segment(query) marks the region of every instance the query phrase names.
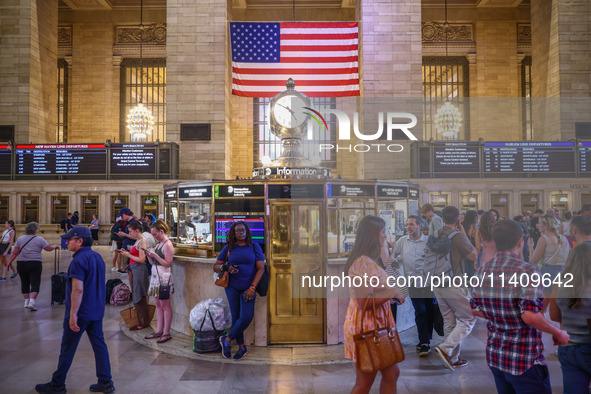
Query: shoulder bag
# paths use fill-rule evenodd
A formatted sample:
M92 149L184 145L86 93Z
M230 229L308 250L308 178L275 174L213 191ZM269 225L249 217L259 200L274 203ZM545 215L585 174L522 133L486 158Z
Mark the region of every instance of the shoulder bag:
M404 360L405 356L396 326L390 326L390 306L387 307L386 326L368 331L364 331L365 309L369 300L369 296L366 300L362 312L361 333L353 336L357 361L356 366L359 371L373 373L400 362ZM378 327L378 322L376 318L375 298L372 298L372 310L375 326Z
M215 281L215 285L222 287L228 287L229 281L229 271L225 270L227 271L221 271L218 275L216 280ZM226 263L229 261L230 251L228 248L228 252L226 256Z
M169 275L168 280L166 285L162 284L160 276L158 270L158 265L155 265L156 270L159 282L158 295L158 299L161 300L167 300L170 298L171 290L170 280L171 278Z

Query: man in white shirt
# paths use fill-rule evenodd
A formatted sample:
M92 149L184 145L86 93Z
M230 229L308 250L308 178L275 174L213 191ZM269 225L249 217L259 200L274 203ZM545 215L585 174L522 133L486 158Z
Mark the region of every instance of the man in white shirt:
M407 220L406 224L407 228L407 235L403 236L396 242L395 249L395 254L398 260L395 260L403 265L405 276L408 282L410 277L421 277L422 280L410 282L408 288L412 303L415 310L415 320L419 338L419 342L416 348L420 356L427 356L430 352L430 341L432 336L433 326L433 307L434 295L425 282L424 262L425 254L425 249L428 237L422 234L422 222L420 218L414 215L410 215Z

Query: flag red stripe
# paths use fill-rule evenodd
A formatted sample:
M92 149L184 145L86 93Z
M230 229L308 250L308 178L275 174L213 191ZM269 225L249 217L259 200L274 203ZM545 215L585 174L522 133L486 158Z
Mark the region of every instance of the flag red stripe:
M298 28L302 29L309 28L354 28L358 27L358 22L328 22L330 23L322 22L280 22L280 28Z
M298 39L317 40L325 39L330 40L342 40L353 39L358 38L358 33L350 33L346 34L280 34L280 40L294 40Z
M280 50L283 51L315 51L319 52L332 51L345 51L358 50L358 44L352 45L329 45L325 46L313 45L281 45Z
M337 80L301 80L301 79L297 81L297 86L333 86L354 85L359 84L359 79ZM280 86L285 84L285 80L255 80L241 79L233 78L233 84L239 85L250 86L274 86L278 85Z
M280 62L283 63L330 63L349 62L358 60L358 56L349 56L345 57L282 57Z
M251 74L255 75L260 74L298 74L302 75L331 74L345 74L358 73L358 67L350 68L322 69L323 68L313 69L309 68L305 69L293 68L277 69L267 68L269 69L255 68L245 68L233 67L232 70L234 73L241 74Z
M342 97L359 96L359 90L349 91L338 91L316 92L306 92L305 89L299 90L304 94L309 97ZM273 97L283 90L279 90L276 92L262 92L242 91L233 89L232 94L237 96L252 97Z

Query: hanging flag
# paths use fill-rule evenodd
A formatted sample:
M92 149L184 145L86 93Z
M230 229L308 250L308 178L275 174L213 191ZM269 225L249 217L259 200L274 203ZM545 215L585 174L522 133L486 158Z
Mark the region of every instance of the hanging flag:
M285 85L288 78L294 78L297 90L311 97L328 97L359 96L358 51L358 22L293 22L269 23L230 22L230 28L232 59L232 93L239 96L254 97L272 97L286 89Z

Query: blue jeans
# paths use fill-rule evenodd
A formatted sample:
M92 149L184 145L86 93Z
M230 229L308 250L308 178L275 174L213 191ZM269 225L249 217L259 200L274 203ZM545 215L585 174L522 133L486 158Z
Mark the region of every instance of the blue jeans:
M564 394L569 394L588 393L588 388L591 377L591 345L587 344L569 346L560 346L558 350L558 357L560 362L563 375Z
M90 321L79 319L77 323L80 330L79 332L72 331L69 326L69 318L64 319L64 330L62 338L61 348L57 370L53 373L51 385L57 389L65 387L66 376L71 366L79 342L84 332L86 331L95 355L96 373L99 383L109 383L111 380L111 371L108 350L104 338L102 324L102 320Z
M521 375L513 375L504 372L496 368L490 367L494 377L497 390L499 394L513 394L517 393L522 394L550 394L552 393L547 366L539 365L534 365Z
M415 321L419 339L419 343L429 345L432 338L433 324L433 294L429 288L409 288L409 293L415 312Z
M230 287L226 287L225 290L230 308L232 319L232 328L227 337L234 341L235 338L238 345L244 345L244 332L250 324L254 316L254 308L256 296L250 301L244 301L244 295L245 291L240 291Z

